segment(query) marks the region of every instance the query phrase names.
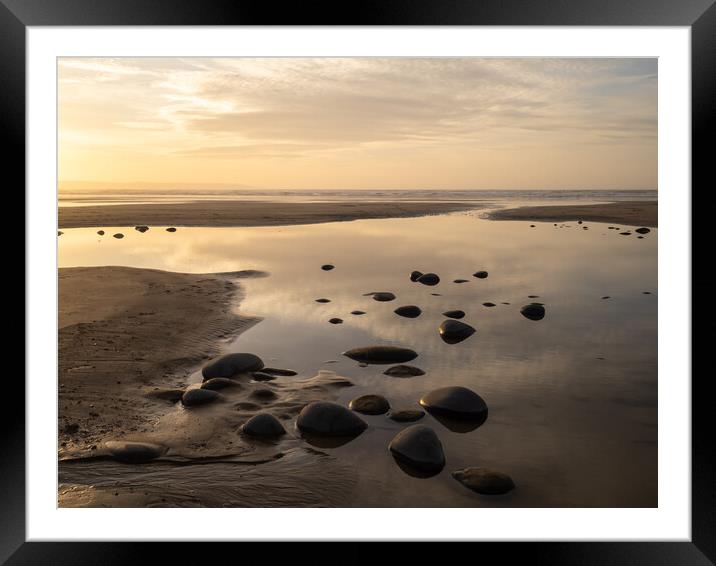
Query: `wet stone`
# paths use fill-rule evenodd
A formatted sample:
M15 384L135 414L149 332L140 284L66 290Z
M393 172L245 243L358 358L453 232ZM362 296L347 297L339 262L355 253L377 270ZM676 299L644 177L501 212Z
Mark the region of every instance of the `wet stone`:
M446 311L442 313L444 317L445 316L449 318L456 319L460 319L464 317L465 316L465 312L461 310L449 310L451 311Z
M117 239L121 239L124 238L124 234L120 233L117 233L113 234L113 237Z
M460 321L452 319L447 319L439 326L439 333L444 342L451 344L455 344L463 341L472 335L476 331L473 327Z
M269 381L275 380L277 376L261 371L256 372L252 372L252 377L254 381L264 382Z
M445 458L442 445L434 430L424 425L413 425L398 433L389 444L389 450L396 458L419 470L431 472L438 472L445 466Z
M419 355L411 349L392 346L371 346L367 347L355 348L341 354L356 361L360 362L376 364L387 364L402 363L410 361L416 358Z
M431 286L437 285L439 283L440 279L438 275L434 273L427 273L420 276L417 280L420 284Z
M260 388L255 390L250 394L251 398L262 401L268 401L276 399L278 396L273 390L265 388Z
M349 408L354 411L365 414L374 415L384 414L390 410L389 402L383 397L379 395L367 394L356 398L350 401Z
M387 416L392 420L398 422L414 422L421 419L425 416L424 412L420 410L406 409L400 409L398 410L392 410Z
M328 322L332 324L342 324L343 322L343 320L339 318L330 318Z
M543 305L538 303L531 303L531 304L523 306L520 312L524 317L534 321L538 321L543 319L545 315L545 309Z
M142 442L120 441L106 441L105 447L112 458L121 462L135 464L145 463L158 458L166 452L166 448L157 444Z
M264 366L263 361L256 355L249 353L231 353L220 357L214 360L202 368L202 375L205 380L216 377L224 377L229 378L239 374L252 372L261 370Z
M241 432L249 436L267 438L274 438L286 434L286 430L278 419L274 416L268 413L259 413L247 421L241 428Z
M486 419L488 410L486 403L479 395L470 389L460 386L449 386L434 390L423 396L420 400L420 405L430 412L460 420L482 420Z
M492 307L496 306L496 304L491 302L485 302L481 304L486 307Z
M296 376L297 372L293 370L287 369L276 368L268 367L264 367L262 370L263 373L279 376Z
M385 376L386 375L393 377L412 377L424 375L425 373L423 370L417 367L409 365L401 365L403 364L393 366L387 369L383 372Z
M324 298L318 298L320 299L316 299L315 302L320 303L327 303L331 302L330 299Z
M350 314L358 316L366 314L365 311L358 310L354 310L353 312L352 310Z
M452 472L452 476L464 486L482 495L501 495L513 490L515 485L511 477L501 472L487 468L478 468L467 468Z
M214 391L223 389L227 387L234 387L239 385L237 382L227 378L212 378L202 383L201 388L204 389L214 390Z
M177 229L174 227L169 227L165 229L168 232L172 232L170 233L176 232Z
M636 232L643 235L643 234L647 234L650 233L650 229L645 227L642 227L638 228L634 231Z
M101 230L97 231L97 234L101 236L102 236L106 233L105 232L104 230Z
M302 433L320 436L347 437L357 436L367 428L367 423L350 410L335 403L323 401L318 401L306 405L301 411L297 419L296 425Z
M329 271L333 269L334 269L335 266L331 264L325 264L321 266L321 269L325 271Z
M215 390L197 388L187 390L182 396L181 401L184 406L189 407L202 405L210 403L218 399L219 395Z
M413 271L412 273L411 271L410 279L412 282L416 282L423 274L422 272L418 271Z
M459 284L468 282L470 280L464 279L456 279L452 282Z
M408 318L417 318L423 312L418 306L412 305L408 305L406 306L401 306L394 310L394 313L400 316Z
M149 227L145 225L138 225L140 226L135 226L135 230L141 233L143 233L149 230Z
M486 271L478 271L472 275L475 277L481 279L487 278L488 276L488 272Z
M377 292L372 294L372 296L375 301L384 302L395 300L396 296L390 292Z

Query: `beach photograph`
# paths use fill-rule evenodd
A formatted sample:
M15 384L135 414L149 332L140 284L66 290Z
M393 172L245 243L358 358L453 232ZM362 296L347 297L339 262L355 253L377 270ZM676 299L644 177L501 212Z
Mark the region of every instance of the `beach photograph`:
M318 57L58 57L57 62L57 293L57 505L61 508L658 508L658 63L656 58Z

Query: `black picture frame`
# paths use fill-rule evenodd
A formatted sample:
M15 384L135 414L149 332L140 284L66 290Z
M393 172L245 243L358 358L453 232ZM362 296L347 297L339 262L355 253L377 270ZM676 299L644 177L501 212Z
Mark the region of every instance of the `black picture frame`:
M26 28L30 26L165 25L446 25L474 26L519 25L585 26L689 26L691 30L692 70L692 184L705 184L712 158L707 139L714 130L716 90L716 5L713 0L576 0L565 2L542 0L372 0L344 3L315 0L287 5L247 0L0 0L0 129L5 142L4 161L8 184L25 185L25 102ZM456 550L476 560L557 565L562 564L706 565L716 563L716 476L713 440L710 433L712 403L709 391L710 372L692 380L692 537L690 542L574 542L484 543ZM24 382L8 375L5 381L5 399L13 399L15 409L4 407L0 414L4 443L0 466L0 562L11 564L122 564L148 561L155 549L163 562L196 562L214 556L196 545L169 543L99 543L25 542L25 425ZM295 543L271 546L270 561L291 560L301 553L312 561L365 562L379 556L375 542L353 543L316 554ZM428 560L428 550L421 544L402 549L402 560ZM255 550L262 556L259 543L244 543L235 560L246 560ZM694 334L692 345L704 337ZM692 215L692 225L698 226L697 217Z

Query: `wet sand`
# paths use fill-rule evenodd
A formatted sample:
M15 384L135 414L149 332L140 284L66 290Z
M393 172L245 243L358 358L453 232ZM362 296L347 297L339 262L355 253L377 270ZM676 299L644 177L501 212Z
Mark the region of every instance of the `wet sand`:
M658 205L656 201L623 201L602 204L582 205L558 205L536 206L497 210L488 214L490 218L496 220L515 220L552 222L575 221L579 220L635 226L658 227Z
M288 203L261 201L201 201L185 203L161 203L68 207L59 208L59 228L150 225L169 226L204 226L223 227L240 226L244 227L298 224L308 224L376 218L386 218L420 216L479 208L477 204L446 202L306 202Z
M288 424L307 402L335 398L337 390L352 384L331 372L322 372L313 378L267 383L254 382L249 375L239 376L234 386L220 392L220 399L209 406L186 408L176 401L165 398L161 393L196 387L189 377L231 339L260 320L235 313L241 294L239 279L264 275L253 271L199 275L122 267L62 268L59 273L59 484L58 503L60 507L231 506L321 506L346 505L355 476L348 466L295 437ZM238 428L258 411L268 411L284 421L288 433L281 442L254 442L241 436ZM148 464L136 465L114 461L104 442L114 440L148 442L162 447L164 455ZM270 397L257 396L257 390L272 391Z

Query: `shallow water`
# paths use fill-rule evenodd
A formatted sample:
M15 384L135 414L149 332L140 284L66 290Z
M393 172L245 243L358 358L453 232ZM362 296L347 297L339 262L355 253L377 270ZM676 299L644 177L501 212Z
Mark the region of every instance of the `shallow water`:
M143 235L131 228L107 228L105 237L96 236L96 229L67 229L58 240L60 266L123 265L189 272L212 272L254 269L271 272L268 278L242 281L247 293L239 311L264 318L234 341L231 350L255 352L270 366L296 369L301 379L327 368L352 379L357 386L342 390L339 403L365 393L381 393L395 408L416 407L421 394L445 385L465 385L480 394L489 406L489 418L479 429L460 432L428 415L419 422L435 428L444 446L447 464L439 475L425 479L407 475L387 452L388 441L405 426L383 416L364 416L371 427L358 438L329 452L359 473L349 505L419 506L657 506L657 229L640 240L598 223L540 223L482 220L477 212L416 218L368 220L313 225L246 228L179 228L175 234L155 226ZM361 367L340 354L349 348L375 344L390 344L414 348L420 356L411 363L425 370L427 375L402 379L381 374L388 366ZM494 467L511 475L518 487L507 497L480 497L453 480L449 472L469 466ZM476 333L460 344L448 345L437 334L444 310L462 309ZM547 315L539 322L521 316L520 307L536 300L545 304ZM438 273L442 282L433 288L409 281L413 269ZM414 320L392 313L399 305L419 305L424 313ZM378 302L363 293L389 290L398 296L394 302ZM488 279L475 279L472 272L488 270ZM319 269L326 262L337 266L332 272ZM342 317L344 324L328 324L331 317ZM121 241L110 236L117 231L126 235ZM367 311L363 316L350 315L356 309ZM316 298L329 298L331 303L315 303ZM465 284L452 283L457 278L469 279Z

